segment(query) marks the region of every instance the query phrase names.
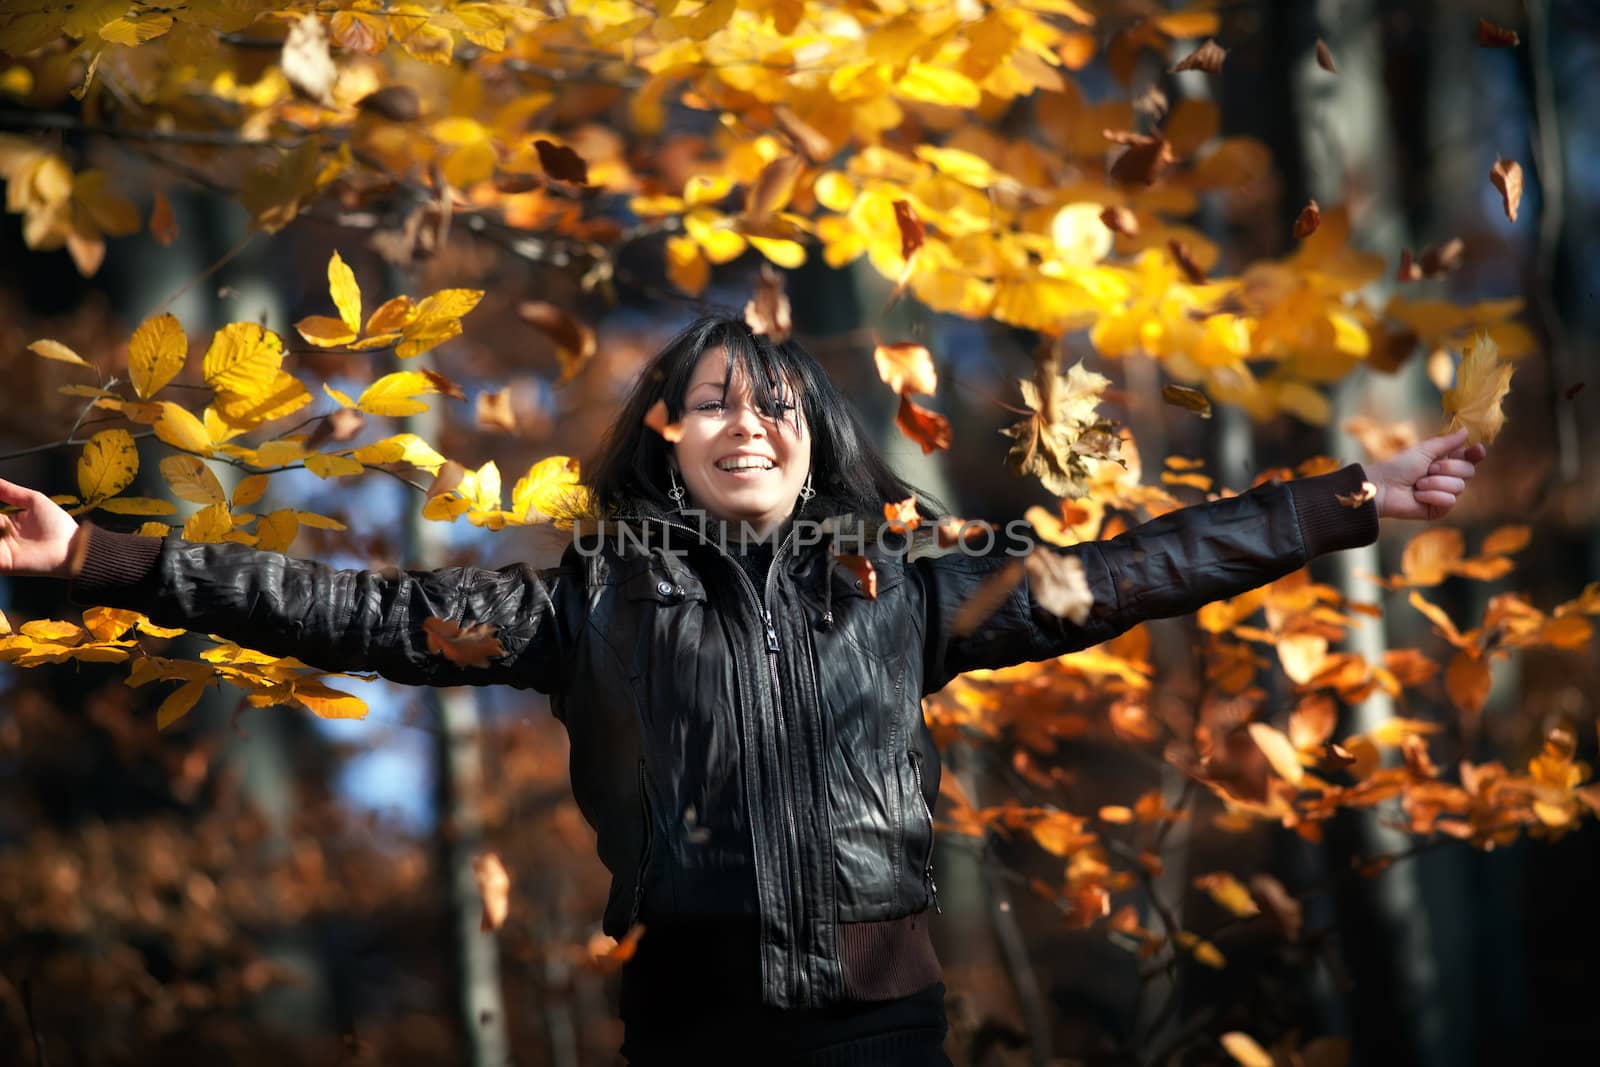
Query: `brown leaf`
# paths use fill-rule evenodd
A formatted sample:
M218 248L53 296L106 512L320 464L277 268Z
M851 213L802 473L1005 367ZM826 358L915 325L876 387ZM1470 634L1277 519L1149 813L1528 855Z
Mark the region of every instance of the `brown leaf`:
M504 650L495 634L497 629L493 624L481 623L464 627L447 619L431 616L423 621L430 653L442 655L456 665L471 667L487 667L492 659L504 655Z
M1201 70L1207 73L1218 74L1228 53L1213 40L1209 39L1171 68L1168 73L1174 73L1192 70Z
M1469 715L1477 715L1482 711L1487 701L1492 684L1492 677L1487 660L1479 656L1472 649L1459 649L1445 671L1445 689L1452 702L1462 711Z
M451 398L464 401L466 397L464 392L459 385L447 377L432 370L422 369L420 371L440 394Z
M944 416L915 404L908 396L902 394L896 416L896 426L907 436L917 443L925 455L937 450L949 449L952 440L950 423Z
M1363 481L1360 487L1356 492L1349 494L1335 494L1335 498L1342 506L1350 508L1358 508L1367 502L1375 499L1377 490L1375 484L1369 481Z
M1105 207L1100 215L1100 219L1107 228L1113 232L1124 236L1133 237L1138 235L1139 225L1137 217L1133 211L1123 206L1113 205Z
M450 492L457 488L464 479L465 469L463 465L453 460L447 460L438 470L426 494L426 499L431 500L445 493Z
M588 185L587 163L572 148L543 139L537 139L534 143L542 168L547 176L553 180L566 182L578 185Z
M1277 879L1268 874L1256 874L1249 879L1249 886L1252 897L1259 906L1276 921L1289 941L1298 941L1303 925L1303 908L1299 901L1289 893Z
M316 451L329 442L345 442L354 438L364 425L365 416L360 411L350 408L339 408L321 421L302 445L308 452Z
M332 106L333 100L331 91L338 73L329 51L327 34L321 20L315 14L305 14L291 25L280 55L280 67L285 78L296 92L324 106Z
M1297 750L1309 752L1319 748L1331 735L1337 723L1337 710L1333 698L1323 693L1314 693L1302 699L1290 716L1288 735L1291 742Z
M763 263L755 294L745 306L743 314L746 323L754 334L768 336L774 344L781 344L789 338L792 327L791 304L786 294L783 275L769 264Z
M1329 740L1325 744L1319 763L1319 769L1326 773L1331 773L1353 765L1357 762L1355 755L1342 746Z
M1158 121L1169 111L1169 100L1165 93L1156 85L1152 84L1137 98L1131 104L1136 113L1149 116L1153 120Z
M505 921L509 908L510 876L496 852L485 852L474 858L473 869L482 901L481 931L488 932L499 930Z
M814 163L826 163L835 155L835 146L829 138L798 115L787 105L780 104L773 107L773 114L791 138L806 154Z
M1018 560L1011 560L985 578L974 591L953 614L950 620L950 631L957 636L964 636L972 632L1001 606L1020 582L1024 573L1023 563Z
M1319 37L1316 42L1315 49L1316 61L1320 67L1330 73L1337 74L1338 70L1331 52L1325 42Z
M1488 335L1479 335L1464 354L1456 373L1454 387L1443 394L1443 411L1451 417L1450 430L1465 426L1469 431L1468 443L1492 443L1505 423L1501 406L1509 390L1514 367L1500 358L1497 346Z
M1168 248L1178 266L1188 282L1194 285L1204 285L1207 280L1205 272L1193 258L1186 243L1176 238L1168 238Z
M1167 403L1196 413L1205 418L1211 418L1212 408L1209 400L1202 391L1180 385L1170 384L1162 386L1162 399Z
M668 422L669 413L665 400L658 400L647 412L644 418L644 424L658 433L669 443L675 443L681 440L684 431L681 422Z
M748 191L744 215L748 220L757 221L764 219L787 206L793 194L799 176L804 167L804 159L798 155L790 154L775 158L766 164Z
M1523 189L1523 173L1520 164L1514 160L1498 159L1489 172L1490 182L1501 193L1505 214L1509 221L1516 221Z
M982 520L965 520L952 516L945 516L937 521L935 525L936 542L939 548L951 548L960 543L970 543L993 536L994 530L992 524Z
M1026 557L1025 568L1034 602L1045 611L1080 625L1087 621L1094 602L1081 560L1076 555L1069 555L1046 548L1036 548Z
M893 204L897 224L901 237L901 258L908 260L924 244L925 238L924 225L910 203L904 200L895 200Z
M1480 19L1476 28L1476 42L1481 47L1488 48L1515 47L1521 42L1517 32L1494 24L1485 19Z
M511 389L509 387L493 392L485 390L478 393L475 405L475 416L477 424L481 427L513 433L518 430L518 421L513 410Z
M1293 226L1293 235L1296 239L1303 240L1316 232L1320 225L1321 217L1319 205L1315 199L1310 199L1298 215Z
M580 322L557 305L541 301L527 301L518 305L517 313L522 320L542 332L555 343L562 371L558 384L570 381L593 356L597 346L596 334L590 327Z
M833 556L835 565L855 576L859 588L871 599L877 599L877 575L872 562L864 556L851 554Z
M388 85L364 96L357 103L357 108L394 122L408 122L419 118L421 114L420 100L415 89L408 85Z
M886 503L883 507L884 516L889 528L895 532L905 534L917 528L921 523L921 517L917 510L915 495L902 500Z
M1454 271L1460 266L1464 252L1464 242L1458 238L1453 238L1440 245L1426 247L1417 262L1424 277L1431 278Z
M149 230L154 240L162 246L170 246L178 237L178 225L171 204L164 191L158 189L155 193L149 223Z
M1396 278L1398 282L1411 282L1420 280L1423 276L1421 269L1414 260L1413 254L1409 248L1402 248L1399 265L1397 269Z
M875 347L874 360L880 376L896 393L933 395L937 388L937 375L929 350L923 345L905 342L893 344L880 344Z
M1113 163L1109 172L1112 179L1126 184L1149 185L1155 182L1168 165L1176 160L1168 141L1164 137L1133 134L1126 135L1126 139L1112 135L1114 131L1106 131L1107 139L1130 145Z

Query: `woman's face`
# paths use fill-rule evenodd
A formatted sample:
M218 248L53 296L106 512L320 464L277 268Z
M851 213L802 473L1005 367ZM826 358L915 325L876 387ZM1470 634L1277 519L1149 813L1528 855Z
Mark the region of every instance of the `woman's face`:
M780 405L776 412L757 413L744 369L736 364L724 398L725 348L715 347L702 354L690 378L681 419L682 435L674 447L678 468L689 498L687 503L725 521L747 522L763 536L790 516L810 468L811 436L793 388L786 384L775 392Z

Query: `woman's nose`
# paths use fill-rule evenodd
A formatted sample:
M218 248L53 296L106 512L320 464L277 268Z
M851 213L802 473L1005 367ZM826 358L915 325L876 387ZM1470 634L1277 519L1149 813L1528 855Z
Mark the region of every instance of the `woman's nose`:
M765 422L755 410L752 404L745 403L734 406L734 416L730 424L730 431L737 435L746 435L753 438L766 436Z

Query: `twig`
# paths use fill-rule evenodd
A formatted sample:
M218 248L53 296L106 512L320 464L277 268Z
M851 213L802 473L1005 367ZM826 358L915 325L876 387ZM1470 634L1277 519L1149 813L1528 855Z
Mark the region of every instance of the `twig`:
M291 151L299 148L303 142L248 138L236 133L209 131L144 129L130 126L105 126L86 122L74 116L56 113L39 113L5 110L0 112L0 130L44 130L87 134L121 140L205 147L244 148L274 148Z
M36 1067L49 1067L44 1041L33 1006L32 979L25 976L21 981L21 998L30 1033L34 1042Z

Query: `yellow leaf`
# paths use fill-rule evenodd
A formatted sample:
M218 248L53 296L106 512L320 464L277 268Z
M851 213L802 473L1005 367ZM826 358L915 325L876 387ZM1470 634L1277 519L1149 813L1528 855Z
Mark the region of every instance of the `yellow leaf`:
M77 476L80 495L86 504L93 504L118 494L132 482L137 474L139 463L138 451L131 435L123 429L109 429L95 434L85 445L77 466Z
M1526 525L1515 524L1498 527L1485 538L1481 550L1483 555L1488 556L1513 554L1526 547L1531 538L1531 528Z
M360 331L361 317L361 294L352 270L335 250L331 257L328 266L329 291L343 324L353 333Z
M281 339L274 333L250 322L234 322L226 325L215 333L203 360L202 370L205 382L219 390L247 394L260 390L273 381L281 366L283 353Z
M320 478L325 479L332 477L361 474L364 469L362 463L349 457L331 454L318 453L305 457L305 467Z
M303 318L295 324L296 331L309 343L319 347L330 348L348 344L356 339L358 333L346 325L342 320L328 316L314 315Z
M668 238L666 246L666 274L675 286L691 295L697 296L704 290L709 281L710 265L701 253L699 244L691 237L674 235Z
M1501 362L1497 344L1486 335L1479 335L1467 350L1457 370L1455 387L1443 393L1443 412L1451 417L1449 431L1464 427L1468 429L1468 443L1492 443L1505 421L1500 405L1508 393L1514 366Z
M445 458L415 434L406 433L392 436L356 449L352 456L364 464L377 465L392 463L404 463L435 474Z
M402 329L402 339L396 350L398 358L409 358L420 354L462 333L461 318L475 308L483 295L483 291L467 289L445 289L425 298L417 305L415 318Z
M168 515L175 513L176 507L171 502L155 498L133 497L114 497L101 503L100 508L111 513L137 516Z
M121 638L126 631L144 617L136 611L103 607L93 607L83 612L83 625L98 641L113 641Z
M369 334L386 334L401 330L415 319L417 312L417 305L407 296L402 295L392 298L380 306L367 321L365 332Z
M1223 871L1194 878L1195 887L1204 891L1219 905L1237 917L1249 917L1259 914L1260 910L1247 887L1231 874Z
M164 700L157 712L157 729L165 729L185 716L195 705L204 693L208 683L204 681L197 680L186 682Z
M540 516L555 515L573 506L575 499L575 490L579 483L579 465L576 459L563 456L553 456L535 463L513 487L512 500L512 512L517 519L524 522L533 522Z
M771 262L786 269L797 269L804 264L806 257L804 246L793 240L752 235L745 235L749 244Z
M1302 781L1304 771L1297 753L1292 744L1284 734L1267 724L1257 722L1249 724L1249 734L1279 776L1290 783L1298 785Z
M346 529L345 524L335 519L315 513L303 511L296 511L296 517L301 525L325 530L342 531Z
M1432 586L1442 582L1453 566L1461 560L1464 551L1461 532L1453 528L1442 527L1424 531L1413 537L1404 550L1402 556L1402 570L1408 583L1417 586Z
M212 454L212 443L204 425L195 415L180 405L169 401L162 401L161 413L154 426L154 431L160 439L176 448L201 453L208 456Z
M235 488L232 499L232 506L237 509L251 506L261 498L267 489L269 481L269 476L265 474L253 474L241 480Z
M1275 1060L1249 1035L1242 1032L1235 1031L1221 1034L1220 1042L1231 1057L1242 1067L1274 1067Z
M150 521L142 524L137 532L138 536L145 536L163 538L170 534L171 528L168 524ZM180 628L175 633L185 632ZM159 634L157 636L173 636Z
M218 392L214 407L224 421L233 425L252 428L261 423L283 417L310 403L312 398L302 382L289 372L280 369L248 390Z
M300 680L294 683L292 691L293 698L322 718L360 719L365 717L368 709L364 701L350 694L333 689L318 681Z
M293 509L283 509L263 516L257 522L257 547L264 550L279 552L285 552L297 534L299 522Z
M432 381L422 373L413 371L401 371L384 375L363 391L356 403L359 409L369 414L381 416L404 416L428 410L428 403L414 399L417 395L437 393L438 389Z
M172 314L161 314L147 319L136 329L129 343L129 372L136 394L141 398L149 398L170 382L181 370L187 354L187 340L181 324Z
M221 542L233 529L232 518L225 500L220 500L198 511L187 520L181 534L183 539L194 542L207 543ZM221 492L219 485L218 490L219 496Z
M1329 639L1317 634L1301 633L1286 635L1278 639L1276 646L1281 664L1286 675L1297 684L1305 684L1316 675L1326 658Z
M50 339L39 339L28 345L28 349L36 354L49 359L86 366L90 365L66 344Z
M903 97L928 103L960 108L975 108L982 98L978 85L969 78L953 69L926 63L912 63L895 85L895 92Z
M216 476L202 460L194 456L181 454L164 458L160 463L161 472L170 484L175 495L188 502L206 505L213 505L226 500L226 495Z

